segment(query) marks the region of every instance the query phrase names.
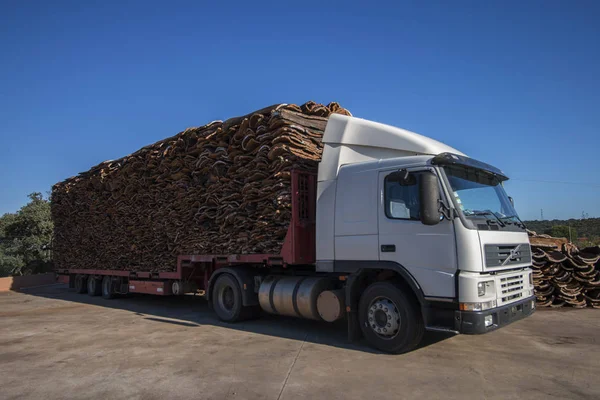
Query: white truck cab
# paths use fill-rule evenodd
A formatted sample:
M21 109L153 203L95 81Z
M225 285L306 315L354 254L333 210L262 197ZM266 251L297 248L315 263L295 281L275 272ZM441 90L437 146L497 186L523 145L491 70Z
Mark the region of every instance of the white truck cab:
M315 208L314 174L298 171L292 174L292 216L283 250L266 269L265 255L258 255L246 263L237 255L228 257L230 264L213 271L208 287L208 296L219 318L228 322L235 322L256 314L257 309L268 313L331 322L346 318L351 342L363 335L370 345L386 352L401 353L414 349L422 339L425 329L458 333L485 333L532 314L535 307L531 268L532 257L526 231L502 185L507 178L499 169L468 157L459 151L432 139L401 129L353 117L331 114L328 119L323 138L323 153L318 167ZM307 252L302 262L284 262L291 249Z
M398 128L357 118L333 114L328 121L323 140L324 149L318 172L316 234L317 272L354 274L358 271L392 271L399 275L399 286L411 290L420 305L425 328L465 333L484 333L531 314L535 307L531 268L531 251L526 231L502 185L507 178L502 171L490 165L471 159L461 152L430 138ZM394 303L383 296L366 308L367 315L357 317L364 335L375 334L383 341L391 340L396 324L387 325L384 319L401 320L401 310L379 316L380 324L375 317L377 309ZM360 314L361 304L348 304L349 308Z

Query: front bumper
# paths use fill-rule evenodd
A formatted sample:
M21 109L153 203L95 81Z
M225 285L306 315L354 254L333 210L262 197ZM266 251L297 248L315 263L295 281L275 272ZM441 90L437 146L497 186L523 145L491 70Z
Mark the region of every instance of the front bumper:
M455 311L455 330L461 333L468 334L482 334L492 331L529 316L535 311L535 307L531 306L535 303L535 295L525 299L503 306L479 312L465 311ZM485 327L485 316L492 315L493 322L491 326Z

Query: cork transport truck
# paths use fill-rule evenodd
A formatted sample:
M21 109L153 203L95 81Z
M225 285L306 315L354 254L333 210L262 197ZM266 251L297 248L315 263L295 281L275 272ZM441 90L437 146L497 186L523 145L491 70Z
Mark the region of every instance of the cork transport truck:
M57 269L58 279L81 292L108 298L133 292L160 295L181 295L187 293L204 293L219 319L232 323L256 316L261 312L331 322L346 318L349 340L356 340L362 335L371 346L390 353L406 352L418 346L425 330L472 334L489 332L532 314L535 308L531 268L531 251L526 231L503 187L507 176L499 169L468 157L459 151L432 139L398 128L353 117L334 114L328 120L323 138L324 149L317 174L296 170L292 174L292 219L280 254L180 254L174 272L153 272L77 269Z

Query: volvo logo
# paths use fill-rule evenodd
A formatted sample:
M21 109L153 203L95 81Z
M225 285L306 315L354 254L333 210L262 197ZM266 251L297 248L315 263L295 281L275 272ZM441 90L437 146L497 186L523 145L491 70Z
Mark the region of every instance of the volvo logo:
M502 266L506 265L508 262L519 257L521 254L518 250L520 249L521 245L521 243L511 250L509 255L504 261L501 265Z

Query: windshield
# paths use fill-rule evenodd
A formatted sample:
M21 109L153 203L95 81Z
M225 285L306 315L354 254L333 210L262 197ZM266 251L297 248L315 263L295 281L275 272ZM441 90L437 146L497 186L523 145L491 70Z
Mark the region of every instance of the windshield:
M492 175L473 168L458 166L446 166L444 168L457 203L466 217L481 216L491 219L499 219L504 220L512 218L518 219L517 214L512 205L499 179Z

